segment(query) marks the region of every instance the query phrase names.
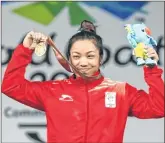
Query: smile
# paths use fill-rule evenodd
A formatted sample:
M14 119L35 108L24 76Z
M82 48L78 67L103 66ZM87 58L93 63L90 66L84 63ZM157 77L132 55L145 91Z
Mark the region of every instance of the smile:
M80 69L78 70L84 72L90 70L88 69Z

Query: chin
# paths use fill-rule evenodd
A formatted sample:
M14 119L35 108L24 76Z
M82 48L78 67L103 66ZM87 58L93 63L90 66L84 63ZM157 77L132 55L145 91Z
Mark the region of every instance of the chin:
M89 76L93 76L94 73L82 73L85 75L91 77Z
M83 72L79 71L86 76L88 76L89 77L94 75L96 71L93 72L89 71L85 71ZM78 76L79 76L79 75L78 74Z

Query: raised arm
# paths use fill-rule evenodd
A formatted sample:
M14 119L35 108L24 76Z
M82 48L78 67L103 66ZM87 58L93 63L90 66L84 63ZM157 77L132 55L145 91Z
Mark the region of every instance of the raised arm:
M11 98L12 98L20 102L29 106L40 110L44 110L44 107L43 102L46 95L45 91L49 88L49 82L33 82L26 80L24 76L26 68L29 63L31 63L32 56L33 50L34 52L35 43L33 43L33 39L30 38L30 34L32 33L28 33L24 40L23 44L18 45L15 50L5 72L4 77L2 83L2 92ZM41 37L37 38L39 39L43 38ZM38 36L37 34L36 37Z
M138 90L134 87L128 84L126 84L126 96L128 97L130 106L130 114L131 116L135 116L139 118L157 118L164 117L164 82L161 76L162 76L163 70L157 66L153 67L147 67L145 66L143 67L144 71L144 78L149 88L148 89L148 93L143 90ZM151 56L154 60L158 61L158 56L156 52L153 48L148 48L146 49L149 56L150 58Z

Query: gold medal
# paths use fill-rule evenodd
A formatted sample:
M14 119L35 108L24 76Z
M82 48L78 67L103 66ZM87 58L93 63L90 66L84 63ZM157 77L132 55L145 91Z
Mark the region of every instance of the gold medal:
M46 52L46 47L45 43L40 43L36 45L35 50L35 54L38 56L43 56Z

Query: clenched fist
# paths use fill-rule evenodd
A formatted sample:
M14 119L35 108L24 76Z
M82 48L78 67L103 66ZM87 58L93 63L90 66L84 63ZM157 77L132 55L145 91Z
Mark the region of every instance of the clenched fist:
M144 48L145 52L148 57L153 59L156 63L159 61L159 57L155 49L154 48L145 46Z
M45 44L47 40L47 36L44 35L44 34L37 32L32 31L28 33L25 37L23 41L23 46L28 48L31 49L36 49L34 48L38 45Z

